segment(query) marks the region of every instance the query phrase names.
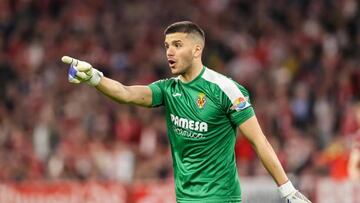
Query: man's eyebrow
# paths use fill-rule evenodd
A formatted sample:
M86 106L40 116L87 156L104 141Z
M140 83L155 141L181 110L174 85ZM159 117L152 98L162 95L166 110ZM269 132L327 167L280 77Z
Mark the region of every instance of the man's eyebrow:
M175 40L170 43L172 43L183 42L180 40Z
M174 41L166 42L165 40L164 44L173 44L179 42L183 42L180 40L172 40Z

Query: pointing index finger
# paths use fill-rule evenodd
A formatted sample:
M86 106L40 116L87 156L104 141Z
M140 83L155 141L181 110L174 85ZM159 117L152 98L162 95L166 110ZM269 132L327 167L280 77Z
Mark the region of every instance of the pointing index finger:
M62 62L63 62L67 64L77 66L78 64L78 60L74 58L68 56L64 56L61 58Z

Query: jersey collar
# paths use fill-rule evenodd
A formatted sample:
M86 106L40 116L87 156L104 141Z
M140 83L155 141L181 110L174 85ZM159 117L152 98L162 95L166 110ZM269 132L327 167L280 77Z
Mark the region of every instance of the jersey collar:
M194 79L189 82L185 82L181 81L180 76L177 77L181 84L185 85L189 85L194 83L201 78L206 68L206 66L203 66L202 70L201 71Z

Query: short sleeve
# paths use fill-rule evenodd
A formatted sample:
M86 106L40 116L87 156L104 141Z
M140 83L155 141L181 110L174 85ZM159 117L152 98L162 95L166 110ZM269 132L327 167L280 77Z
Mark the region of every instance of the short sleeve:
M234 92L239 92L235 99L231 100L225 93L221 96L223 96L223 102L225 109L226 112L232 124L236 125L234 126L238 126L240 125L250 118L255 115L254 109L253 108L250 102L250 97L248 91L242 86L234 82L236 85L237 90Z
M164 105L164 96L163 92L165 80L159 80L150 84L149 86L152 92L152 107L156 107Z

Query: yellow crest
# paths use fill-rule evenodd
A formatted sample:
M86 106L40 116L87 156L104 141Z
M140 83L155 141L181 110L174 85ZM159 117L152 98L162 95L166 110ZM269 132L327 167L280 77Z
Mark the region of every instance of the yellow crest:
M197 102L198 107L201 109L203 109L204 105L205 107L206 101L206 95L203 93L199 93L198 97L196 102Z

